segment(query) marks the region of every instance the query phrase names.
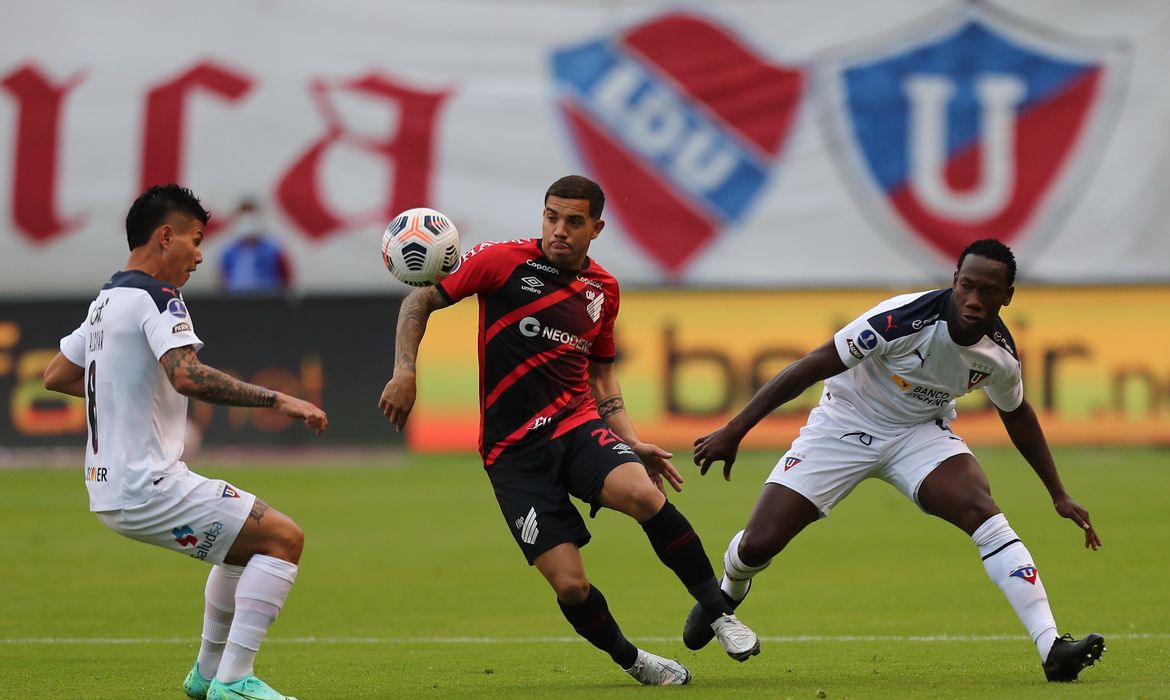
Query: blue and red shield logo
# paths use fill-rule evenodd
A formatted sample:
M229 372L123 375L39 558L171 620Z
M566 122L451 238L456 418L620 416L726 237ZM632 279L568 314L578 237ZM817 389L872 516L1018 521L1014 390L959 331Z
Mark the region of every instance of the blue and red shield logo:
M790 132L805 80L801 68L768 65L748 49L741 40L704 18L688 14L668 14L619 34L560 51L553 56L553 69L561 95L561 108L587 168L607 192L607 203L637 245L671 274L677 274L724 229L741 220L763 189Z
M1009 577L1015 577L1027 582L1031 585L1034 585L1038 577L1038 572L1037 568L1030 564L1016 568L1011 573L1010 571Z
M971 3L829 61L825 111L837 132L833 140L844 145L844 167L849 177L860 182L863 197L886 227L906 233L952 261L969 242L989 236L1011 243L1051 229L1095 159L1118 100L1114 92L1123 56L1116 42L1091 42L1036 28L984 3Z

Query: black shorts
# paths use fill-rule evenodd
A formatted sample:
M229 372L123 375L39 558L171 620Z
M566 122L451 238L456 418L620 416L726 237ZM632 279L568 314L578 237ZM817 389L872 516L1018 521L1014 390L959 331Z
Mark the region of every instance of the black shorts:
M640 461L631 448L617 437L602 421L594 419L545 444L514 455L502 454L487 471L507 525L530 565L542 553L568 541L584 547L591 536L581 515L569 499L571 495L598 508L595 502L609 473L621 464Z

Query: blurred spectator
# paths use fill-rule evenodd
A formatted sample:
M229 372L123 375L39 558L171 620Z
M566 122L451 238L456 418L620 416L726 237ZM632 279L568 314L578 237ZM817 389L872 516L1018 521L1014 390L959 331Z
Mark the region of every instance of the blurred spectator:
M256 202L251 199L244 199L236 211L233 226L235 240L223 250L220 260L220 287L227 292L240 294L279 292L287 290L292 284L293 272L287 255L278 238L265 227Z

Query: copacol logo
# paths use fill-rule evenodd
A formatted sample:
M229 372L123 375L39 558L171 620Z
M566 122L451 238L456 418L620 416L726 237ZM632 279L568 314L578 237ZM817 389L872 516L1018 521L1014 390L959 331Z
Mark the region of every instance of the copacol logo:
M690 262L728 226L740 221L760 194L790 132L804 80L800 69L767 65L734 36L708 20L689 14L668 14L621 33L560 51L553 55L554 74L561 93L561 107L586 166L608 193L607 199L635 243L670 274L681 274ZM661 211L672 211L671 226L662 227Z
M827 86L821 111L829 117L833 143L844 144L839 161L879 223L953 260L970 241L991 236L1009 242L1055 228L1057 215L1071 210L1071 201L1093 162L1110 123L1104 108L1120 101L1113 92L1125 59L1118 42L1069 37L1047 28L1038 28L982 2L966 3L826 59Z

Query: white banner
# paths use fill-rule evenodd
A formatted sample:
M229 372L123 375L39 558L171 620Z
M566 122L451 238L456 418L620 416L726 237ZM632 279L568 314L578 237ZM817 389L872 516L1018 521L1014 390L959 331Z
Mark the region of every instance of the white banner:
M783 286L925 285L948 281L958 250L975 238L998 236L1017 249L1023 281L1068 284L1170 280L1170 93L1164 67L1170 59L1170 3L1034 0L997 4L915 0L673 3L642 1L421 0L288 3L247 0L177 3L5 2L0 48L0 295L89 293L125 262L125 210L147 184L173 180L190 186L214 213L203 266L188 289L214 288L222 252L241 232L233 213L244 198L256 199L268 230L288 250L297 289L314 292L386 290L395 286L376 253L382 228L397 210L430 205L453 217L468 247L480 241L539 235L543 190L558 176L577 171L598 180L607 191L606 226L592 253L626 285Z

